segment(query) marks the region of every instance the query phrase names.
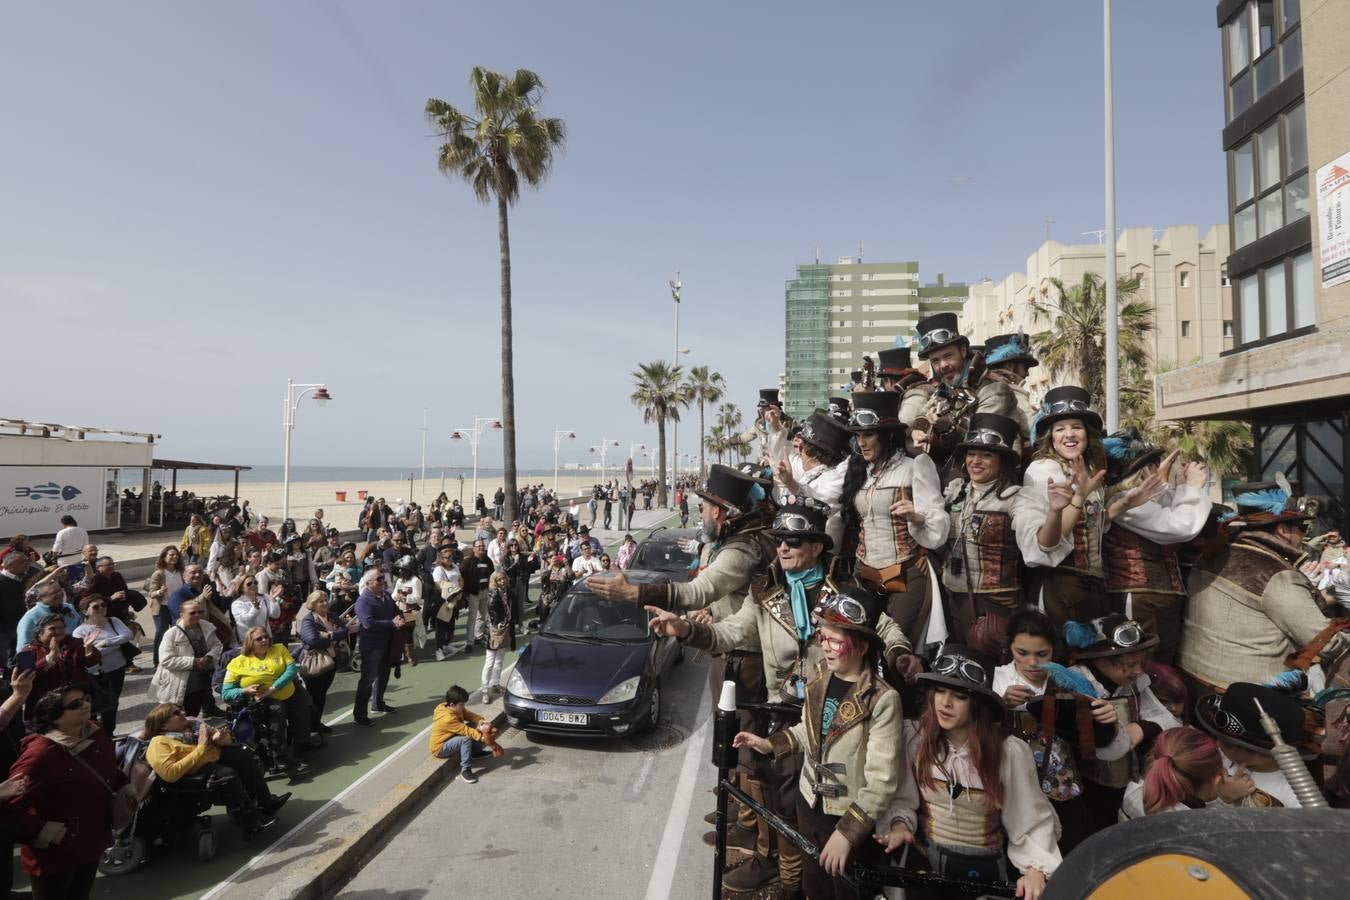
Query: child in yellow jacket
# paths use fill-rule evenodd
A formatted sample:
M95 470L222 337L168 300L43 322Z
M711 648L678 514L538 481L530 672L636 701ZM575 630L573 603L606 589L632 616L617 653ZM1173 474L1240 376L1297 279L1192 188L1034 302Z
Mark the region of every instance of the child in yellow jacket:
M430 751L433 756L443 759L451 759L457 756L460 761L461 779L467 783L476 783L478 779L471 767L471 759L491 755L483 745L496 734L491 724L481 716L467 709L468 692L460 686L454 684L446 692L444 702L436 707L433 714L430 742Z

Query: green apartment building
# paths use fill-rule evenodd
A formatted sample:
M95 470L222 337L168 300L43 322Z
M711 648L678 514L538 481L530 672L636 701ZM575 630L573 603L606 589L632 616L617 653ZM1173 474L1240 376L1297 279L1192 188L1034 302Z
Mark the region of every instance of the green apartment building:
M879 350L895 346L898 338L909 342L919 319L936 312L959 312L969 292L966 284L947 284L940 274L936 284L920 285L918 261L866 263L845 256L835 264L797 265L796 277L785 282L785 409L792 418L805 418L831 394L849 385L849 372L860 367L864 355L875 357Z

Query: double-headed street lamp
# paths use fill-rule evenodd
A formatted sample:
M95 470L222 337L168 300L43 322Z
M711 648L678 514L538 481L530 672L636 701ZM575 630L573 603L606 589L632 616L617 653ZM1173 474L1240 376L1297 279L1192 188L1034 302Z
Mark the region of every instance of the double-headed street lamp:
M284 416L283 420L284 436L283 495L283 521L289 517L289 472L291 452L291 437L295 422L295 414L300 400L312 392L315 402L322 406L332 398L324 384L294 384L292 379L288 378L286 396L284 402Z
M501 421L495 417L476 417L474 427L460 427L453 430L450 435L450 440L462 440L467 437L471 444L473 463L473 493L475 500L478 495L477 487L478 475L478 447L484 430L502 430Z
M558 487L559 452L562 441L576 438L576 434L569 430L556 430L554 436L553 442L555 454L555 461L553 483L553 492L555 496L557 495Z
M620 441L612 439L602 439L601 444L593 446L589 448L590 452L599 454L600 456L602 471L602 484L605 480L606 468L606 456L607 450L611 447L620 447Z

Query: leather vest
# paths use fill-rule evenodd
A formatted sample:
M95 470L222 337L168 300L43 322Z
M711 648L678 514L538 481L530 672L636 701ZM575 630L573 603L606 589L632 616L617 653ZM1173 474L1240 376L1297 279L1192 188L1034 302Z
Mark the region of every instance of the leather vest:
M1103 540L1103 559L1105 567L1107 591L1121 593L1134 591L1181 595L1186 593L1175 550L1171 546L1158 544L1118 524L1105 533Z
M935 780L932 787L921 786L920 825L927 842L953 847L974 847L986 849L999 849L1004 845L1000 810L989 808L983 789L963 787L955 798L951 797L947 781Z
M947 546L946 563L943 569L943 583L949 590L962 595L973 589L974 593L1002 593L1016 591L1019 587L1020 558L1010 512L1011 500L997 497L973 498L969 488L947 505L952 517L952 535ZM1008 509L983 509L980 504L981 499L989 506L1007 505ZM962 569L960 575L953 570L954 563Z
M1073 531L1073 551L1060 567L1093 577L1104 578L1102 545L1104 512L1099 495L1095 499L1089 498L1085 503L1085 508L1075 523Z

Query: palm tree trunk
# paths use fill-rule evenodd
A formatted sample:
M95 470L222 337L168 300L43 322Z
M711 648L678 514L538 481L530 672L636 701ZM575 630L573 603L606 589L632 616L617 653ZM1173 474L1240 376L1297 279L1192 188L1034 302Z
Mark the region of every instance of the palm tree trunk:
M699 436L700 458L699 478L700 482L706 477L705 452L706 434L705 436L704 402L701 396L699 402L700 431Z
M503 454L503 473L505 498L504 519L509 523L517 518L516 430L514 402L513 347L510 250L507 201L505 192L500 185L497 192L499 228L501 298L501 323L502 345L501 351Z
M667 491L666 482L667 476L666 455L666 421L664 416L660 416L657 420L658 430L658 445L659 473L657 507L662 508L667 507Z

